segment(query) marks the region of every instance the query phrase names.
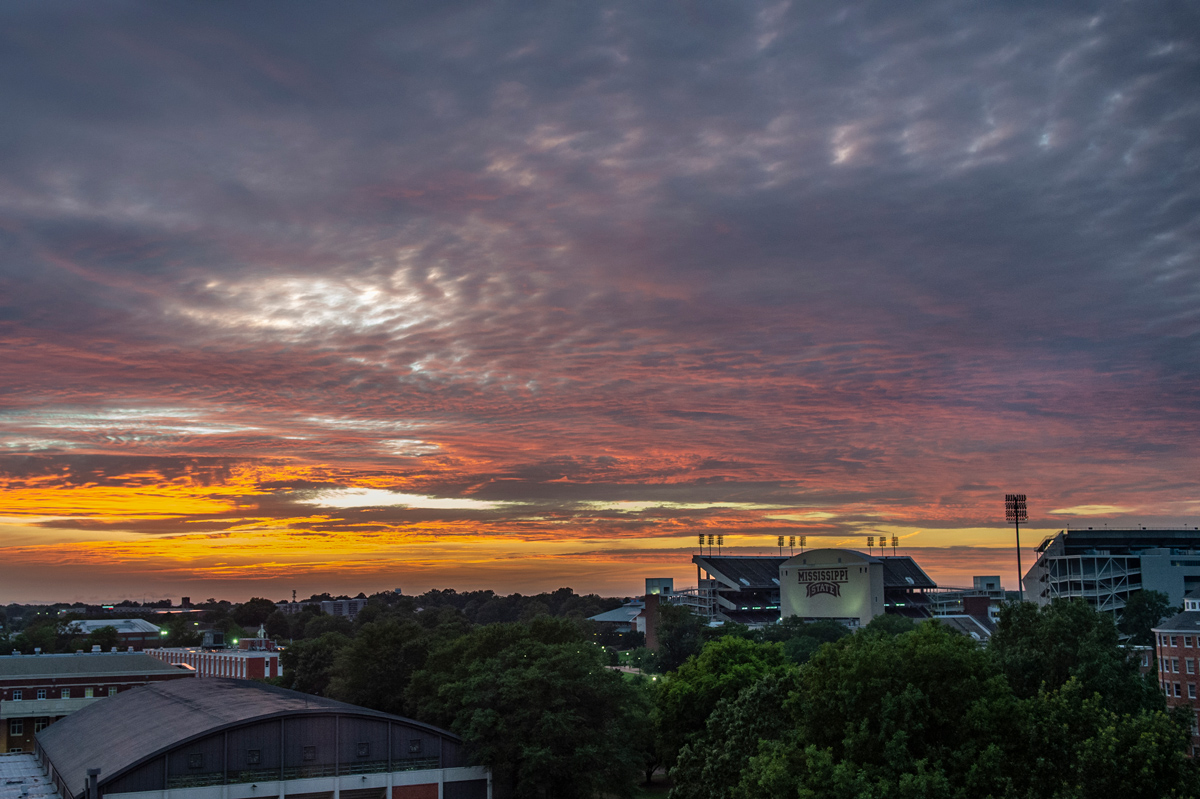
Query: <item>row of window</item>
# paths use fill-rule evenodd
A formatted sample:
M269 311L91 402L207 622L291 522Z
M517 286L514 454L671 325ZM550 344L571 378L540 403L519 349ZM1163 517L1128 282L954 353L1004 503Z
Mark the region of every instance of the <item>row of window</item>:
M188 755L187 764L189 769L204 769L204 753L192 753ZM251 766L260 765L262 761L260 749L247 749L246 754L246 763ZM409 739L408 744L408 754L413 755L423 754L423 741L419 739ZM317 760L317 748L313 746L302 746L302 759L306 762L311 762ZM371 742L358 742L356 748L356 757L361 758L366 758L370 756Z
M1159 671L1166 673L1180 673L1180 658L1163 658L1159 663ZM1196 674L1196 661L1191 658L1186 658L1184 663L1187 674Z
M9 736L18 736L23 735L25 730L24 723L25 719L11 719L9 725ZM35 733L42 731L50 722L49 717L34 718L33 729Z
M1182 698L1181 685L1179 682L1170 683L1164 680L1162 683L1165 694L1170 697ZM1197 699L1196 683L1187 683L1187 698L1192 699Z
M1189 635L1180 636L1176 635L1171 635L1159 634L1159 645L1163 646L1178 647L1179 638L1183 637L1183 646L1187 648L1193 647L1193 636ZM1200 646L1200 639L1194 643Z
M106 689L94 689L90 687L83 688L83 698L93 698L96 696L113 696L117 694L117 687L110 686ZM12 701L24 701L24 691L21 689L14 689L12 692ZM36 699L43 700L48 698L48 689L39 687L36 691ZM64 687L59 690L59 698L68 699L72 697L72 689Z

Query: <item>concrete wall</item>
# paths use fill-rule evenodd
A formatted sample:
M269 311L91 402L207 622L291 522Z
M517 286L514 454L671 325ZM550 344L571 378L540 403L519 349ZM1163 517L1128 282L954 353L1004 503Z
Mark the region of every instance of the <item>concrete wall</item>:
M851 550L821 549L795 555L780 566L781 619L795 616L808 619L835 619L854 625L863 625L884 612L883 566L878 560Z

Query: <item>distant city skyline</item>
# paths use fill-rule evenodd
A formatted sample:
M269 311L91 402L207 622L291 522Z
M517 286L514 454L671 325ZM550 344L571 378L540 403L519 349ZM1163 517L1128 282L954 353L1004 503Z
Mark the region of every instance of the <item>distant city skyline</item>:
M0 602L229 597L440 588L637 594L645 576L693 583L697 535L722 533L735 555L774 552L776 536L807 535L809 546L865 546L867 535L895 535L938 584L966 585L974 574L997 574L1015 590L1016 558L1002 498L1011 491L1030 496L1023 565L1044 537L1070 526L1200 525L1200 179L1200 54L1194 16L1181 4L982 5L960 2L826 6L787 3L595 4L549 9L502 3L402 5L75 3L50 1L0 7L0 461Z

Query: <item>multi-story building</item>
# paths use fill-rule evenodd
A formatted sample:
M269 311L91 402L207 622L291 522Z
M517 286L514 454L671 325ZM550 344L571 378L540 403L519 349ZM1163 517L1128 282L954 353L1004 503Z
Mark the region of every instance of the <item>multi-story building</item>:
M308 607L316 607L326 614L334 616L341 616L352 619L367 605L368 599L357 599L287 602L276 603L277 609L288 615L298 614Z
M1200 589L1190 592L1184 601L1184 610L1153 628L1160 686L1166 695L1169 706L1189 706L1196 715L1193 732L1191 752L1193 756L1200 754L1200 644Z
M166 664L143 653L105 652L0 656L0 752L32 751L35 734L54 722L105 697L148 683L194 676L194 674Z
M141 651L149 647L157 646L163 633L161 628L143 619L130 618L126 619L90 619L73 621L68 627L69 632L80 635L89 635L105 627L113 627L116 631L120 648L135 651Z
M264 637L238 640L236 649L218 649L194 647L162 648L147 650L147 654L164 662L177 666L183 665L192 668L199 677L226 677L242 679L263 679L281 676L279 653L273 641Z
M1089 529L1085 530L1066 530L1044 540L1037 550L1038 559L1024 576L1025 599L1045 606L1057 598L1082 598L1098 610L1118 615L1131 595L1142 590L1154 590L1167 594L1170 604L1178 606L1186 595L1200 586L1200 530L1126 529Z

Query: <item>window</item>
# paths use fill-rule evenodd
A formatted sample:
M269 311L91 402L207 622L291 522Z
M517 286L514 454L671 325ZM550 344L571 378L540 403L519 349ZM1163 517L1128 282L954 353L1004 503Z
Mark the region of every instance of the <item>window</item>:
M1149 652L1143 652L1141 664L1144 667L1148 667L1150 664L1150 656Z
M41 688L37 690L36 699L43 700L47 698L47 689Z
M12 697L13 701L21 701L23 698L23 691L19 689L15 689L12 693Z
M1170 636L1170 647L1178 647L1178 636Z
M1187 674L1195 674L1195 660L1190 658L1185 660L1185 668Z
M1188 683L1188 698L1193 699L1197 699L1196 686L1194 683Z
M187 765L189 769L199 769L203 768L203 763L204 759L202 753L190 753L187 758Z
M302 759L307 762L316 760L316 746L304 746L302 750Z
M9 734L11 736L18 736L24 734L24 730L23 719L10 719Z
M370 742L359 742L357 745L356 756L360 758L365 758L369 756L370 752Z
M422 754L423 744L421 739L410 739L408 742L408 754Z
M94 698L93 688L89 687L84 689L84 698Z
M107 690L108 696L115 696L118 690L116 686L109 686Z
M246 761L248 765L255 766L260 765L261 761L261 750L257 749L251 749L247 751Z
M34 720L34 732L36 733L41 731L49 725L50 721L49 717L41 717Z
M1184 648L1188 648L1192 647L1192 636L1184 636Z
M1172 658L1172 673L1179 673L1179 658Z
M60 692L60 698L66 699L70 698L71 694L71 689L67 688L62 688Z
M1174 685L1174 697L1182 697L1181 688L1181 684L1177 682Z

